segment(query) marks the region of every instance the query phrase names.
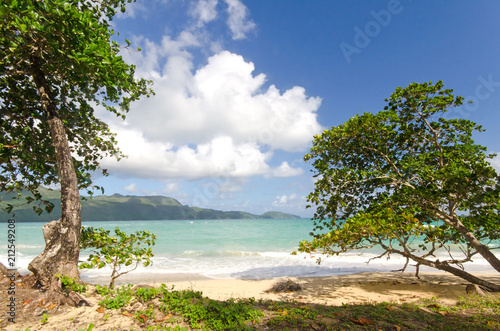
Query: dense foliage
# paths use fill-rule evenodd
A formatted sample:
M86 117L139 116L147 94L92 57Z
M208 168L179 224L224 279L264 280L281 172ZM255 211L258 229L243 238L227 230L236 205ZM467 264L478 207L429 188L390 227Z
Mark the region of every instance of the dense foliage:
M42 185L53 185L58 183L58 168L55 151L47 118L51 115L61 119L69 142L80 189L93 188L89 174L99 168L99 160L108 155L122 157L116 148L114 135L105 123L96 117L96 109L104 108L122 118L129 109L130 102L150 93L147 80L134 78L134 66L125 63L119 54L121 47L113 39L114 32L110 27L110 21L118 8L124 11L124 5L133 0L50 0L46 1L28 0L4 0L0 5L0 191L18 191L28 189L33 194L28 201L42 199L38 189ZM47 102L56 108L52 114L47 114ZM52 206L49 202L46 209L50 210Z
M385 250L382 255L399 254L416 262L416 266L427 265L448 271L477 283L478 281L462 270L462 264L472 260L474 255L480 254L500 273L500 262L490 250L496 248L487 245L500 238L500 193L499 176L488 161L493 155L486 155L486 148L475 143L472 137L473 133L482 131L481 126L464 119L445 119L443 115L449 108L462 105L463 98L452 94L452 90L443 88L443 83L414 83L405 88L399 88L392 94L384 111L375 114L367 113L356 116L345 123L315 136L310 153L305 156L305 160L312 162L316 178L315 189L308 197L308 201L317 206L314 218L316 227L313 241L301 243L300 251L311 252L319 248L328 254L338 254L350 250L380 246ZM436 252L448 250L451 244L461 245L463 255L436 260Z

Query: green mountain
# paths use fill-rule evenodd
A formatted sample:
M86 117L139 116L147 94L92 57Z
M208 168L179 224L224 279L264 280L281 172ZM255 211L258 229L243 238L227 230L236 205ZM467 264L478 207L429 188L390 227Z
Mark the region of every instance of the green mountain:
M261 215L256 215L239 211L225 211L192 207L182 204L174 198L162 196L135 196L115 194L111 196L96 196L82 200L82 221L138 220L159 220L212 219L293 219L300 218L300 216L279 212L272 211ZM26 204L24 199L12 199L13 195L6 194L0 203L0 207L5 207L8 203L14 206L11 217L20 222L45 222L58 219L61 212L60 203L60 191L42 189L41 192L43 197L53 203L55 207L50 214L44 212L39 216L33 210L33 204ZM9 217L4 211L0 211L1 218Z

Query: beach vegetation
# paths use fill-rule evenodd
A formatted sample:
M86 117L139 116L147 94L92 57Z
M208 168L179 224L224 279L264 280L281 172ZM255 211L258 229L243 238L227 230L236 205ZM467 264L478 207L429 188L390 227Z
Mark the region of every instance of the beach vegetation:
M143 323L146 323L148 319L155 319L154 306L155 305L150 305L148 309L146 310L138 310L134 315L135 318L139 321Z
M108 295L113 292L114 292L114 289L106 286L96 285L95 289L98 294L102 296L104 296Z
M428 299L411 297L388 302L380 302L352 303L335 306L290 299L282 301L243 299L213 300L203 296L202 292L190 290L176 290L163 284L155 288L154 295L144 295L144 287L128 285L110 289L104 296L93 290L89 291L84 295L96 295L101 301L99 310L104 316L78 324L73 323L75 330L110 329L122 330L120 320L129 319L126 330L300 330L489 330L497 330L500 326L500 301L497 295L482 296L468 295L459 299L457 303L433 298ZM47 311L46 316L53 314L58 315L56 311ZM32 316L37 318L40 323L40 316ZM104 301L111 304L105 306Z
M76 292L80 294L85 293L87 290L87 285L83 283L78 279L76 278L72 278L66 275L62 275L58 274L57 273L56 278L60 280L62 285L63 290L72 291Z
M44 314L43 312L41 320L41 324L44 325L48 323L48 316L45 312Z
M383 252L375 258L389 258L394 254L402 256L407 260L400 270L405 272L410 262L414 263L417 278L420 266L428 266L448 272L491 291L500 291L500 284L489 282L466 271L464 265L480 255L500 273L500 261L493 251L500 248L500 177L489 161L496 155L486 153L485 147L475 143L473 136L483 131L481 126L469 120L448 117L448 110L462 105L465 98L453 95L453 90L444 88L443 81L435 83L413 83L405 88L399 87L390 97L384 110L374 114L366 113L359 115L314 137L313 146L304 159L312 163L315 181L315 189L308 197L309 207L315 207L313 238L300 243L299 252L336 255L352 251L381 247Z
M103 268L108 265L112 268L109 287L113 288L116 279L121 276L135 270L140 265L146 267L152 265L151 259L154 255L152 249L156 242L156 235L144 230L128 234L116 227L114 231L116 236L110 235L110 230L98 229L91 227L82 227L80 248L84 250L87 249L92 251L86 262L82 262L78 267L82 269ZM122 267L127 269L122 271Z
M115 40L111 21L117 10L124 11L126 4L133 0L58 0L48 1L26 0L6 0L0 2L0 111L0 192L15 192L18 198L25 189L32 194L26 196L25 203L34 203L36 212L51 211L54 206L42 196L39 190L42 186L59 186L61 193L61 215L59 220L50 222L43 227L46 249L29 264L28 269L35 275L47 299L51 296L61 296L60 282L55 279L55 274L64 274L73 277L79 277L78 267L81 221L81 214L79 190L84 189L91 193L96 186L92 182L90 174L99 169L100 160L106 156L123 157L116 145L115 136L110 130L107 124L97 118L94 111L98 107L124 118L132 102L145 95L150 95L149 82L135 77L135 67L126 63L119 54L122 48L130 46L129 41L122 47ZM4 210L13 213L12 205L7 205Z
M104 307L108 309L118 309L123 307L130 303L134 296L134 292L132 289L132 285L127 285L108 292L104 299L99 302L99 305Z
M94 328L94 324L91 323L87 328L83 329L79 329L78 331L92 331Z
M135 291L137 297L143 302L147 302L154 298L158 297L162 293L161 290L155 287L151 287L147 286L148 287L138 287Z

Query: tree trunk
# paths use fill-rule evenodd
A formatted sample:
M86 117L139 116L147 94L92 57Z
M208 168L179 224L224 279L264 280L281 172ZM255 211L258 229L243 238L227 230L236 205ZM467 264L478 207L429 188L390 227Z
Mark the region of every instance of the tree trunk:
M479 254L485 258L492 267L500 273L500 261L487 246L481 243L473 234L473 233L468 230L458 218L456 215L450 222L453 227L461 233L464 237L471 245L473 247L477 250Z
M432 261L426 259L412 254L408 251L404 252L385 246L381 246L385 249L391 253L395 253L403 256L412 260L416 262L420 265L424 265L448 272L472 283L481 286L489 291L496 292L500 292L500 285L493 283L487 281L477 277L461 269L452 266L445 262L442 262L438 260Z
M81 229L81 209L77 178L65 130L52 96L51 91L41 67L39 58L32 57L32 75L40 96L42 107L47 116L47 120L53 144L55 150L61 193L61 218L57 221L53 221L44 225L43 230L46 245L43 253L39 255L29 264L28 269L32 271L43 290L48 290L52 291L61 289L60 282L55 278L55 274L67 275L74 278L79 276L78 266Z

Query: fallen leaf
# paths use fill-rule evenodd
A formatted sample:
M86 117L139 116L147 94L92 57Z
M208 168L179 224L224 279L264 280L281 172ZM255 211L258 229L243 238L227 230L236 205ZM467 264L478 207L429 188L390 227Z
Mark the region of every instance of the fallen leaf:
M304 305L302 306L297 307L300 309L307 309L307 306Z
M392 306L386 306L386 309L389 311L393 311L395 308Z
M401 331L401 327L397 325L394 326L394 327L396 331Z
M39 307L41 307L44 299L42 298L41 300L40 298Z
M281 314L281 316L287 316L288 315L288 311L283 311Z
M317 315L317 318L323 318L323 315Z
M99 307L95 310L100 313L104 313L105 312L105 308L102 306Z
M144 324L147 320L147 316L143 315L144 314L139 314L138 316L143 322Z
M133 317L133 314L129 313L131 312L125 311L124 310L123 315L130 317Z
M402 298L398 300L401 301L403 302L407 300L403 298Z
M57 307L57 305L53 303L54 304L52 304L47 308L50 310L55 309L53 308Z
M430 308L434 308L439 309L440 307L440 305L438 304L431 304L426 307Z
M168 314L168 315L161 319L155 319L154 322L162 322L167 320L173 317L173 314Z
M354 319L355 318L350 318L351 321L356 324L359 325L363 326L368 325L375 324L372 321L364 318L360 318Z
M443 316L449 315L448 314L448 312L446 311L438 311L439 314Z
M343 316L343 314L335 312L331 313L336 316Z
M33 299L29 299L29 300L24 301L23 304L24 305L25 305L33 301Z

